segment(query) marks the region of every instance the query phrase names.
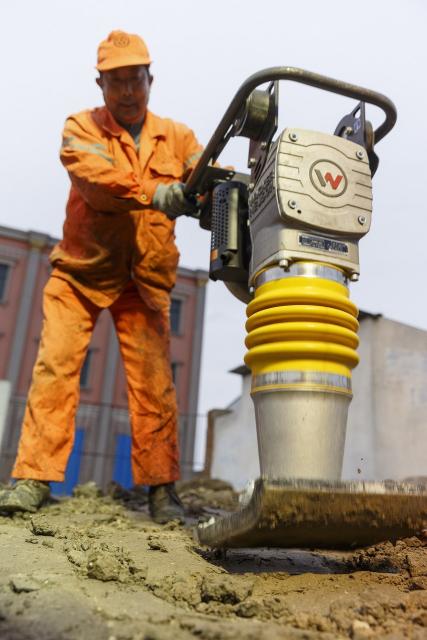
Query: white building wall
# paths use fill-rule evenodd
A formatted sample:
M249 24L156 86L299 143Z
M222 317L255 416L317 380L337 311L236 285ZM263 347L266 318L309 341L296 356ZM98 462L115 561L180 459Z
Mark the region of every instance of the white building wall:
M253 402L250 396L251 376L242 376L242 396L230 407L230 413L220 416L215 420L212 457L211 476L223 479L231 483L236 489L241 490L250 480L259 476L258 450Z
M362 324L361 331L362 345L361 356L365 348L370 352L354 374L354 397L350 411L343 478L366 477L379 480L387 478L400 479L410 476L427 475L427 332L383 318L376 320L366 319ZM372 380L369 389L365 376ZM357 468L363 469L361 476L357 474Z
M359 333L361 341L359 351L361 362L353 373L353 400L350 406L342 479L402 479L409 476L427 475L427 332L380 317L363 319ZM215 422L213 444L211 475L228 480L238 489L243 488L247 482L259 475L259 467L254 410L250 394L250 375L242 377L242 395L230 408L230 413L217 418Z

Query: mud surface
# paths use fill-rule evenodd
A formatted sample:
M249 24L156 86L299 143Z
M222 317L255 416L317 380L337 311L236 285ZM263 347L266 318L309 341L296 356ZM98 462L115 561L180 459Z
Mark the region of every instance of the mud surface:
M147 515L145 493L124 491L115 485L105 497L92 485L79 487L76 497L46 506L37 514L29 516L0 517L0 639L7 640L187 640L197 638L204 640L267 640L281 638L313 640L383 638L427 639L427 548L425 540L413 538L350 552L335 552L265 549L228 551L226 555L198 547L191 537L191 527L198 518L237 508L237 498L228 485L219 482L181 484L180 491L189 515L188 527L181 527L173 523L163 526L154 525Z

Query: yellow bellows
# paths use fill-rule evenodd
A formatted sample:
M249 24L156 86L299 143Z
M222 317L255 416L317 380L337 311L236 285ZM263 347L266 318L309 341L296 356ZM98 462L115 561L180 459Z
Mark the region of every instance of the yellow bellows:
M359 359L355 350L358 345L357 328L357 307L350 301L347 287L340 283L318 277L296 276L270 281L257 288L254 298L247 307L248 319L246 325L248 333L246 340L247 352L245 362L251 370L255 381L252 391L286 388L330 390L351 394L351 371L358 363ZM348 378L348 384L335 389L333 380L336 376ZM278 374L282 372L301 372L298 380L290 374L273 377L264 374Z

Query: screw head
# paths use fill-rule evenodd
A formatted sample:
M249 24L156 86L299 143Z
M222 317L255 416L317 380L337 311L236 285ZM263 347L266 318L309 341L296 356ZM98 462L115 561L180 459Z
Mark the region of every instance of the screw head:
M251 191L254 189L255 185L255 183L251 182L250 182L248 186L248 190Z
M264 150L267 148L267 142L263 141L261 144L261 149Z
M366 217L362 215L361 214L358 218L358 222L362 225L364 225L366 222Z
M296 209L297 207L298 206L296 201L294 200L290 200L289 199L288 204L291 209Z
M350 276L350 281L355 282L357 282L359 279L359 274L355 273L352 273Z
M248 167L252 167L255 166L256 162L256 158L254 157L250 157L248 163Z
M362 150L358 150L356 153L356 157L359 159L364 159L364 152Z
M295 132L291 132L289 135L289 139L294 142L298 140L298 136Z

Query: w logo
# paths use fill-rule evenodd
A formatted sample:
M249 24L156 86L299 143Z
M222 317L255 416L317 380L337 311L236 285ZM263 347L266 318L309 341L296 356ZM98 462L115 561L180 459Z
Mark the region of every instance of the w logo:
M330 172L326 172L324 176L322 174L320 170L316 168L315 172L322 187L326 187L326 184L329 183L333 190L336 190L340 184L344 176L339 174L338 173L334 179Z
M315 189L325 196L332 197L338 197L346 191L347 185L347 178L345 173L337 163L327 160L319 160L314 162L310 169L310 180Z

